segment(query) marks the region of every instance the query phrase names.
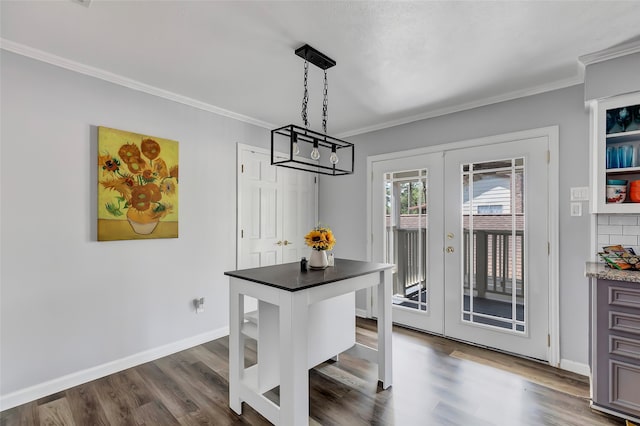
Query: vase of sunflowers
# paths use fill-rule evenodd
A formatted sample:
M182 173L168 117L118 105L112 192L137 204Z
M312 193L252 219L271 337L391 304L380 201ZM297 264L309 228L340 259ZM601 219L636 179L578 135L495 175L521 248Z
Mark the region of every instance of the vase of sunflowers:
M319 225L311 230L305 237L305 241L308 246L312 248L311 255L309 261L309 267L312 269L325 269L328 265L328 261L326 251L331 250L334 246L336 241L330 228Z

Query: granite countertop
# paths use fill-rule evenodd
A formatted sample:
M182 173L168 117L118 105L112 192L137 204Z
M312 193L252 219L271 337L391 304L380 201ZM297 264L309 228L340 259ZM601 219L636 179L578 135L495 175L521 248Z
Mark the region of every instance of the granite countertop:
M296 291L359 276L392 268L392 264L377 263L335 258L335 266L320 270L309 270L301 273L300 262L289 263L234 271L226 271L225 275L259 283L289 291Z
M585 274L587 277L601 279L639 283L640 283L640 271L634 271L613 269L608 267L603 263L593 262L586 262Z

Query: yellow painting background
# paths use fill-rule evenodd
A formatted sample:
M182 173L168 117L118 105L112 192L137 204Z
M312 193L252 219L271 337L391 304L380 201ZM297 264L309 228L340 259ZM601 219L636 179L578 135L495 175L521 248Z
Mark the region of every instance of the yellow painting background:
M115 240L159 238L178 238L178 221L179 205L178 201L179 185L176 185L175 194L162 194L161 202L172 205L172 212L163 217L154 231L148 235L143 235L135 233L127 221L126 213L127 209L122 209L124 216L113 216L105 207L107 203L117 203L117 197L121 196L120 192L110 189L106 189L100 182L106 179L112 172L105 173L101 164L98 163L98 241ZM104 127L98 127L98 156L108 155L120 161L120 171L126 175L131 174L123 160L119 157L118 152L121 146L132 142L140 149L142 139L152 139L160 145L160 153L158 157L164 161L168 169L179 164L179 142L169 139ZM142 156L148 164L150 159Z

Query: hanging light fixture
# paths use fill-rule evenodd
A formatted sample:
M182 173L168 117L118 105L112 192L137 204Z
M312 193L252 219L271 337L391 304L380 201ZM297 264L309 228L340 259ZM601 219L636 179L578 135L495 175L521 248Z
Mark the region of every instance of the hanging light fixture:
M295 50L295 54L304 59L304 87L301 116L304 127L291 124L275 129L271 131L271 164L316 173L328 175L339 175L352 174L354 169L354 144L327 135L328 107L328 90L327 69L336 65L335 61L310 46L306 44ZM322 112L322 124L323 134L309 129L308 110L308 63L311 63L324 71L323 105ZM348 168L340 168L336 165L340 162L341 166L346 164Z

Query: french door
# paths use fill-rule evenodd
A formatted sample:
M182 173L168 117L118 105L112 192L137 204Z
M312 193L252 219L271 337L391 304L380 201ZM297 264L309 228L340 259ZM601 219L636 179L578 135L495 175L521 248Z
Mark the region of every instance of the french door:
M436 153L373 163L373 185L372 204L375 209L372 219L373 233L382 237L373 248L373 258L396 265L393 270L393 300L392 317L394 322L439 334L443 334L443 293L444 289L442 239L443 217L441 205L443 194L442 175L443 171L442 154Z
M549 251L549 168L548 164L549 136L510 139L455 149L445 149L431 153L371 162L372 180L372 260L394 263L393 321L397 323L454 338L542 360L548 360L550 266ZM374 297L373 312L375 316L376 302Z
M548 176L546 138L536 138L444 152L446 198L443 205L447 214L445 218L445 335L451 337L543 360L548 360L549 304Z

